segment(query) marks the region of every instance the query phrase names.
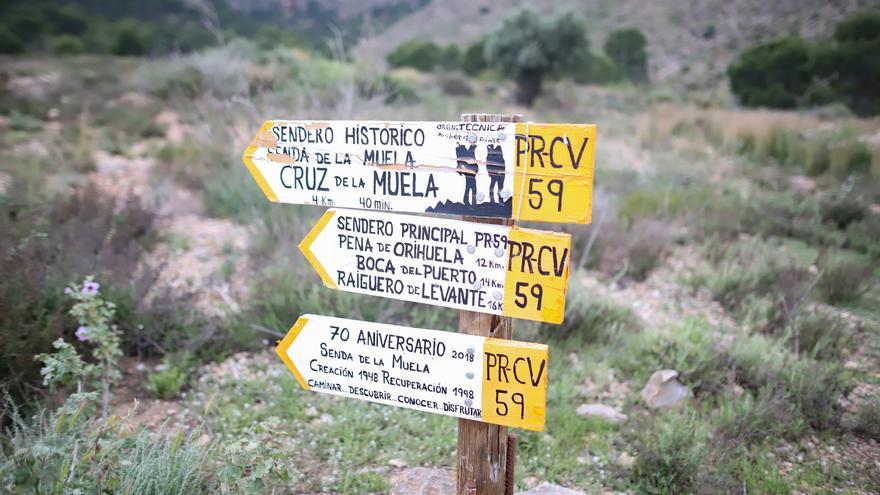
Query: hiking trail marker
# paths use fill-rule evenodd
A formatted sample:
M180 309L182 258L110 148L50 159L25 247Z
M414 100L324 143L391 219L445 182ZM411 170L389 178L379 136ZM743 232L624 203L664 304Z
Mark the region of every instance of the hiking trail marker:
M458 309L556 323L563 320L569 270L571 238L569 234L517 228L509 226L436 218L363 211L328 209L300 244L300 248L327 288L448 307Z
M549 348L545 345L513 341L513 317L553 323L562 323L571 255L571 235L517 228L516 220L587 224L591 222L596 129L595 125L522 123L522 115L463 114L460 122L313 121L268 120L263 124L241 158L269 201L332 207L322 216L299 246L327 288L459 309L459 334L315 315L302 315L275 349L303 389L458 417L456 495L513 495L516 437L507 433L507 426L542 431L545 423ZM426 213L464 216L468 221L397 214L393 213Z
M263 124L242 156L247 168L268 199L277 202L399 212L433 213L566 223L590 223L591 215L596 128L592 125L489 122L291 121L271 119Z
M549 346L449 332L413 328L307 314L300 317L275 350L293 374L303 389L490 423L542 431L545 423Z

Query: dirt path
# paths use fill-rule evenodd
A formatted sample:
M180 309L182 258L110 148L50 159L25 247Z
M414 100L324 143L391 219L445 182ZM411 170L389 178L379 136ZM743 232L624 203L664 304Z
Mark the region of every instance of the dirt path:
M144 260L144 268L160 271L154 290L157 295L169 290L174 294L194 294L195 309L207 317L219 318L240 311L242 301L248 297L249 273L245 254L249 245L249 234L245 227L229 220L205 217L198 194L179 185L170 177L160 177L153 170L157 163L153 153L162 144L162 140L138 142L131 149L131 156L115 155L99 149L93 154L96 170L88 177L100 190L122 202L132 196L138 197L142 205L157 215L158 233L163 241ZM127 361L123 363L125 378L116 395L114 412L125 418L130 425L141 425L158 430L168 419L173 424L187 423L187 413L178 403L148 398L143 385L147 375L159 363L142 363ZM155 120L166 129L165 141L179 142L187 132L172 111L162 111Z

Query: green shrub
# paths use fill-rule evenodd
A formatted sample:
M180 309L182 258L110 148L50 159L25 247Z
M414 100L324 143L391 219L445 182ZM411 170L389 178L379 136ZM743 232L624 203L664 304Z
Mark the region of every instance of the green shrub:
M615 337L623 333L633 332L641 328L637 318L629 308L612 303L581 291L573 291L569 293L565 311L565 315L561 334L557 325L544 324L539 328L566 340L573 340L584 345L613 341Z
M783 340L790 349L797 354L803 354L817 360L830 361L836 361L840 360L845 349L851 344L853 336L847 325L837 317L815 311L812 311L798 316L786 330Z
M409 67L424 71L431 71L437 66L441 65L446 66L451 62L448 58L452 53L432 42L425 42L414 40L403 43L388 54L387 59L388 63L393 67Z
M13 425L0 436L4 448L0 448L0 485L6 493L131 493L155 495L174 493L200 493L204 487L211 488L201 470L205 460L205 449L197 443L198 430L186 435L179 431L175 436L157 435L145 430L132 435L121 421L95 421L93 417L95 395L82 393L71 395L57 411L38 410L31 420L24 420L7 398L2 410Z
M870 286L870 282L874 277L874 268L870 264L857 260L840 256L826 255L819 262L821 274L816 287L823 300L830 304L843 304L857 301Z
M451 96L461 97L464 96L473 96L473 90L467 78L455 73L452 74L445 74L438 77L438 83L444 94Z
M880 67L874 61L880 48L880 10L875 9L856 13L844 19L836 26L833 41L819 43L814 56L815 71L818 76L830 81L834 91L846 105L859 115L874 115L880 112L880 91L875 83L880 77Z
M646 38L638 28L627 28L613 31L607 37L604 46L604 51L607 56L628 80L637 83L645 83L648 78L647 65Z
M673 233L670 225L661 220L649 219L639 219L626 229L613 225L604 227L597 248L599 252L599 268L609 276L624 277L638 281L645 280L652 270L658 266L666 256L669 247L673 239Z
M3 13L3 22L14 35L26 45L29 45L37 41L49 30L49 26L42 9L34 5L20 4L11 9L7 10Z
M485 54L486 39L483 38L467 46L462 55L461 60L461 67L464 72L473 76L477 75L489 67Z
M839 363L833 362L822 362L802 355L798 357L768 337L757 335L736 339L730 353L737 381L742 387L755 393L765 390L791 406L790 427L786 429L790 436L801 432L798 424L807 425L818 431L826 430L837 426L839 422L838 400L851 386L849 376Z
M95 273L106 283L106 296L118 303L118 293L129 288L142 295L145 288L141 279L132 279L131 273L136 273L142 256L151 245L154 216L142 208L137 200L118 204L92 187L81 191L68 198L29 198L22 182L16 180L8 195L0 199L0 265L5 276L0 285L0 325L7 333L0 343L0 354L7 357L0 361L0 381L17 395L38 379L38 365L33 360L34 355L52 350L52 342L64 336L71 338L78 324L66 315L67 305L63 291L67 280L82 278L84 274Z
M540 93L545 78L556 76L571 68L573 60L572 49L589 50L589 45L584 26L570 13L563 13L550 17L527 10L521 10L504 21L501 26L490 35L486 43L486 55L492 65L501 73L514 80L517 85L516 98L518 103L530 106Z
M171 437L160 435L154 438L147 432L142 433L136 437L132 445L125 450L125 462L120 462L118 489L118 493L153 495L199 493L204 489L205 481L202 467L205 461L205 448L198 443L199 430L186 434L181 430Z
M831 195L820 203L820 214L823 222L831 224L834 228L844 230L851 224L861 221L867 217L870 213L867 206L863 200L855 195L846 191L841 191Z
M846 239L852 249L859 251L875 258L880 258L880 215L871 215L860 221L851 223L847 226L846 233Z
M806 301L816 278L803 266L777 248L755 241L719 247L717 252L707 254L711 264L698 269L690 275L689 282L693 287L706 287L714 299L742 322L753 328L770 332L784 328Z
M835 90L826 84L814 82L806 90L803 97L805 105L813 107L827 105L840 101L841 97L837 94Z
M156 396L161 399L166 400L172 399L178 395L187 383L188 377L188 370L167 360L163 364L164 368L159 371L152 372L148 374L147 379L146 388Z
M131 19L126 19L116 23L115 28L115 33L111 48L111 52L116 55L125 56L141 56L147 53L148 47L147 35L140 24Z
M0 25L0 54L19 54L25 52L25 45L17 35L11 31L4 25Z
M82 41L78 38L72 35L60 35L53 38L52 43L52 52L57 55L76 55L81 53L85 50Z
M859 405L854 431L859 434L876 441L880 441L880 398L868 398Z
M749 106L765 106L777 108L794 108L812 81L812 70L809 46L802 40L794 37L761 43L748 49L728 69L732 90L743 104Z
M700 467L706 453L707 432L704 424L699 421L696 414L683 412L672 412L660 416L640 439L639 452L632 474L632 480L640 493L653 494L688 493L694 489L699 475Z
M830 169L837 177L845 177L854 174L864 175L870 172L873 158L871 152L865 144L859 141L853 141L842 143L831 147L830 157Z

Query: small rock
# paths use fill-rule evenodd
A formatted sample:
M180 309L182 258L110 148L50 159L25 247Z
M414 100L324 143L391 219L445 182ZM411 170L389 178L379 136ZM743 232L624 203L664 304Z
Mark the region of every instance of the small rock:
M314 407L309 407L304 410L304 414L308 417L310 418L318 416L318 412L316 408Z
M447 470L418 467L405 470L392 477L391 484L390 495L410 495L414 494L427 495L447 495L456 492L455 473Z
M688 388L676 380L678 372L674 370L662 370L654 372L640 394L648 407L653 409L673 407L689 396L689 392Z
M635 462L635 458L630 455L626 452L622 452L615 461L617 465L625 468L629 468L633 466Z
M329 424L333 422L333 418L331 415L327 414L322 414L319 418L320 423Z
M529 488L532 488L537 485L540 480L536 477L532 476L528 476L530 477L526 477L523 481L525 485Z
M546 482L544 482L536 487L525 492L519 492L519 495L586 495L582 491L570 489L562 486Z
M606 420L612 423L619 423L626 420L627 416L619 411L619 410L613 407L602 404L583 404L576 409L577 415L592 417L598 417Z
M849 369L858 369L860 364L856 361L852 360L849 360L844 363L844 368Z
M398 458L395 458L388 461L388 464L394 467L399 468L403 468L407 466L408 465L406 461L402 459Z

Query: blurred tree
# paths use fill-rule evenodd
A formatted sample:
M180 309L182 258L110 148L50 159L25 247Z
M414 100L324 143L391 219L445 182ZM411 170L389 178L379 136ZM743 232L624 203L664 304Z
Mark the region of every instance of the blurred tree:
M545 79L554 77L571 67L577 51L589 45L583 27L570 12L550 17L543 16L528 10L522 10L505 20L499 29L492 33L486 41L486 56L490 64L517 83L516 99L520 103L530 106L539 94Z
M143 33L135 20L131 19L125 19L116 23L115 28L115 35L111 50L113 54L124 56L137 56L144 55L147 51L147 42Z
M483 38L469 45L464 51L461 58L461 67L464 72L470 75L477 75L488 67L487 59L485 55L486 39Z
M880 11L872 10L855 14L843 20L836 26L833 43L818 43L813 54L815 73L817 77L828 83L829 91L835 98L844 103L855 113L861 115L875 115L880 113Z
M804 41L798 38L787 38L761 43L748 49L727 69L732 90L743 104L749 106L764 106L776 108L794 108L811 83L813 72L810 49Z
M437 65L443 62L447 55L444 49L432 42L425 42L414 40L403 43L393 50L387 57L388 63L393 67L411 67L423 71L430 71Z
M0 25L0 54L18 54L24 52L25 46L23 42L12 32L6 26Z
M648 81L647 64L646 39L640 30L632 27L611 32L606 39L604 49L606 55L613 62L626 78L635 83L643 83Z
M74 55L81 54L84 50L84 45L80 38L69 34L63 34L54 37L52 40L51 49L54 54L63 56L68 55Z
M23 43L27 45L41 38L48 28L48 24L41 10L35 7L27 5L17 5L3 15L3 22L14 35Z
M89 22L89 16L79 5L48 5L44 8L45 18L53 33L80 36L84 34L87 29Z
M456 45L450 45L443 49L442 52L440 62L439 62L442 68L451 70L460 67L462 58L462 54L460 48Z

